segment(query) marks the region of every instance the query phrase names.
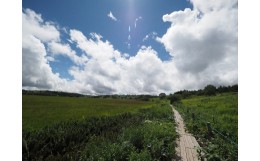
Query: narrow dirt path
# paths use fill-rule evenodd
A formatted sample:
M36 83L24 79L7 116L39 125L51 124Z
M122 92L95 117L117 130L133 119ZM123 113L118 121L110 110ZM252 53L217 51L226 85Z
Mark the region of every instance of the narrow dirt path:
M177 127L176 126L176 131L179 135L180 136L178 140L177 139L177 144L176 151L179 158L178 160L185 161L199 161L198 156L196 149L196 147L199 147L199 145L195 138L189 133L185 132L185 126L182 118L178 111L171 105L174 113L174 116Z

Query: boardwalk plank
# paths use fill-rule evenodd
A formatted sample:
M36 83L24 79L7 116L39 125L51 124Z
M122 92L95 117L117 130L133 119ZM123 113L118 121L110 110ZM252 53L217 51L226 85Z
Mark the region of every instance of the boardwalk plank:
M183 161L198 161L198 155L196 149L196 147L199 147L199 145L195 138L189 133L185 132L185 125L181 116L178 112L174 107L172 107L174 115L175 121L177 124L176 131L180 136L178 144L178 147L176 147L176 151L178 156L182 158L180 159Z
M193 161L194 159L193 158L192 149L186 147L185 150L186 148L186 152L187 160L189 161Z

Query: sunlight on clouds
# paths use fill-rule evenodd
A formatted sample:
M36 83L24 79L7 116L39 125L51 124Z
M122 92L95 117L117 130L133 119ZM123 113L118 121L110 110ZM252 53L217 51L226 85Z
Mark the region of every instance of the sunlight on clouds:
M194 10L186 9L183 11L176 11L163 16L163 22L170 22L171 24L167 31L161 38L156 39L163 44L172 57L174 55L174 61L179 71L185 73L189 73L197 77L199 82L202 84L211 83L216 85L223 84L237 83L237 8L237 1L228 1L222 0L218 1L206 0L190 0L194 6ZM231 76L229 80L227 80L225 75L230 75ZM229 58L229 62L225 61Z
M88 59L85 55L79 56L78 56L74 50L72 50L70 46L68 45L70 44L62 44L57 42L51 41L53 42L48 43L48 48L52 54L53 53L55 55L63 55L68 57L69 58L75 63L79 65L83 65L84 63L88 61Z
M58 41L60 38L60 34L59 32L53 24L52 26L52 22L44 22L40 14L37 14L33 11L29 9L25 9L24 12L24 14L22 16L22 31L23 37L30 35L34 35L37 38L44 42L46 42L52 40Z
M237 82L237 12L236 1L226 1L222 0L218 1L206 0L199 1L195 0L191 0L195 9L186 9L182 11L176 11L162 16L163 21L171 23L165 34L160 38L156 32L151 32L143 38L143 42L149 39L154 39L163 45L171 56L171 60L163 61L159 58L157 53L152 46L141 46L135 55L130 55L119 51L107 40L97 33L84 33L79 30L66 28L66 33L63 28L58 27L52 22L46 21L42 19L41 15L29 9L23 10L23 32L22 47L23 67L22 71L23 77L22 82L23 88L30 89L44 89L83 93L86 94L157 94L163 92L168 93L184 89L196 89L201 88L208 84L221 85L229 85ZM57 55L62 55L71 60L73 64L69 68L67 72L72 76L72 80L62 79L59 73L54 73L48 62L59 61ZM131 48L130 39L131 26L128 26L128 42L125 43L129 49ZM112 20L117 21L111 10L107 16ZM135 29L138 22L142 17L135 18ZM62 41L61 36L67 36L66 43ZM76 52L80 50L81 54Z

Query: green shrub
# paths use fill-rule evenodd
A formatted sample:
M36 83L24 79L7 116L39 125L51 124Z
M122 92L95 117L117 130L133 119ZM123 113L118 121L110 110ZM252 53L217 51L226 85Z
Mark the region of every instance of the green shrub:
M135 152L133 152L131 154L129 160L132 161L151 161L152 159L151 155L150 154L147 150L144 150L139 153Z
M127 160L128 157L130 153L135 151L135 148L130 143L126 142L119 143L119 142L114 143L110 142L105 138L96 137L96 138L90 140L81 154L80 160L84 161L85 160L103 160L107 161L120 160Z

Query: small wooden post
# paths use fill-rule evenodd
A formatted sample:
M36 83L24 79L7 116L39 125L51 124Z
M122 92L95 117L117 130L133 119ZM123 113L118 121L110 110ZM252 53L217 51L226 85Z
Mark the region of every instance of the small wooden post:
M210 137L213 135L212 128L210 122L207 122L208 133Z

